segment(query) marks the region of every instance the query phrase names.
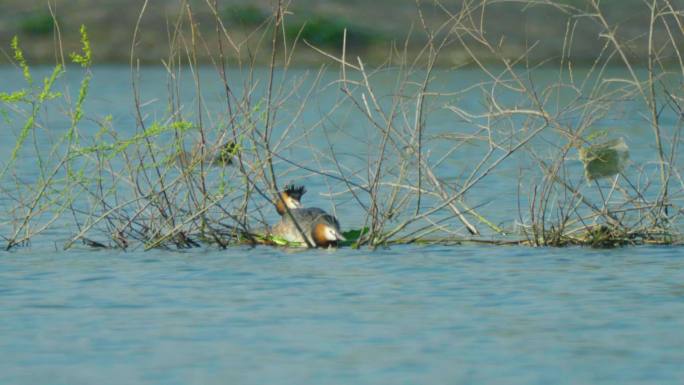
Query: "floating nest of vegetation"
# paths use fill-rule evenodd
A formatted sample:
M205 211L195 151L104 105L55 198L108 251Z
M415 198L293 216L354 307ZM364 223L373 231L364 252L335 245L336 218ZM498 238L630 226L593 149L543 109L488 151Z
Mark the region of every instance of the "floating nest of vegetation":
M597 248L612 248L629 246L648 245L670 245L681 244L682 239L663 229L654 229L633 231L620 227L603 224L586 227L573 233L566 233L552 229L544 233L544 235L538 239L521 241L520 244L534 246L566 247L571 246L579 246Z

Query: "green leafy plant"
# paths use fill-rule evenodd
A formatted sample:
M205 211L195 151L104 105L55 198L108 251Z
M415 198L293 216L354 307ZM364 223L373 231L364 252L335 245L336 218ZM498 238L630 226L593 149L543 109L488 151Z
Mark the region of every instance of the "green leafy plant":
M14 148L10 156L10 160L0 174L1 177L16 159L20 149L34 127L35 120L44 102L53 99L60 97L60 93L52 91L53 86L56 80L63 72L62 66L57 65L50 76L43 78L43 87L34 87L34 80L22 50L19 44L19 40L16 35L12 40L11 45L14 58L21 69L24 78L27 84L27 88L17 91L0 95L0 101L7 103L24 102L30 105L31 110L20 132Z
M343 236L345 237L346 241L340 242L340 246L347 246L358 247L358 241L362 234L369 234L369 227L365 227L360 229L353 229L343 232Z

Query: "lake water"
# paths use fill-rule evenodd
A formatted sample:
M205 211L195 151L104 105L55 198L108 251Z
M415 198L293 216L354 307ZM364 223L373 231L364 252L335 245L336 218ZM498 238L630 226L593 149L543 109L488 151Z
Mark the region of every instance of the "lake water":
M638 247L609 250L474 246L397 246L375 250L287 250L268 247L202 248L185 251L97 251L80 248L61 252L62 245L75 231L66 219L25 247L0 253L0 384L504 384L684 384L684 255L679 247ZM135 126L126 67L96 67L87 109L99 117L110 113L117 126ZM516 210L504 196L518 176L506 169L497 173L502 182L483 186L476 197L489 204L482 212L502 215ZM143 87L150 96L164 93L164 71L149 67L143 71ZM360 213L342 200L337 211L344 227L359 226ZM2 68L0 92L16 89L22 84L15 69ZM326 207L328 198L318 193L326 184L308 177L310 203ZM629 140L636 162L653 151L636 133ZM13 141L0 142L0 152L8 155ZM448 117L437 116L434 124L449 124ZM456 159L449 167L467 164L467 159ZM638 122L637 110L626 121ZM54 126L65 125L55 116Z
M396 247L371 253L347 250L287 252L265 247L224 251L123 253L101 252L37 253L25 252L3 255L0 265L0 383L5 384L292 384L420 384L681 384L684 379L684 262L679 249L646 247L601 251L582 249L542 249L464 246L460 247Z

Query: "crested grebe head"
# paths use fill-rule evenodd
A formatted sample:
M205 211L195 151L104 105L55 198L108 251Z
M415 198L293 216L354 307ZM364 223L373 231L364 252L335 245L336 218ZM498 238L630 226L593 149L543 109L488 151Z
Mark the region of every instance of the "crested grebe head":
M287 212L286 207L290 209L295 209L303 207L300 201L302 196L306 191L305 187L301 186L287 185L284 190L279 193L280 197L276 198L276 209L278 213L282 216Z
M313 232L313 239L316 246L321 247L337 246L339 241L346 241L346 239L341 233L336 223L319 222L315 226Z

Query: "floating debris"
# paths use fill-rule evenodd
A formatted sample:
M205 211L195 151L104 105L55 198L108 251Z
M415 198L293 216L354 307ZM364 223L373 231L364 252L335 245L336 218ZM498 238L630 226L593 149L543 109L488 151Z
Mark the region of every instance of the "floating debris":
M579 156L584 166L585 176L589 181L601 178L611 177L621 172L624 168L629 158L629 149L623 138L619 138L602 143L587 146L579 149Z

